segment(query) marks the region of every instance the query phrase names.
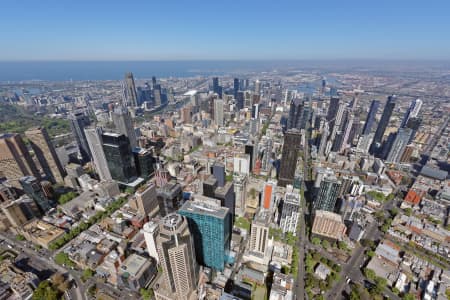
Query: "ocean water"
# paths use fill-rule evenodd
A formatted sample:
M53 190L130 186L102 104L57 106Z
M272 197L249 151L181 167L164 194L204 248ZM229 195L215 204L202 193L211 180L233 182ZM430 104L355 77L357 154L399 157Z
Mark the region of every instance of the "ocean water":
M239 73L268 71L279 68L286 69L290 69L298 66L297 62L277 61L279 62L259 61L115 61L111 62L105 61L81 61L77 62L49 61L34 61L10 62L0 61L0 81L17 81L34 80L57 81L82 80L115 80L122 79L125 72L133 72L135 78L168 77L180 77L222 75L225 73Z

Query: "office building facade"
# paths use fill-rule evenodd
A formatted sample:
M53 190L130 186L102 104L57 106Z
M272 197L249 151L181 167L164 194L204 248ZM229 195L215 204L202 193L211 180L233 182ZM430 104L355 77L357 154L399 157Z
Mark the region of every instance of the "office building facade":
M314 202L314 209L319 210L334 211L335 206L337 198L339 194L341 183L335 176L329 175L321 180L320 185L319 191Z
M137 175L134 159L128 138L124 134L108 133L102 133L102 140L103 148L110 172L113 179L122 183L127 183L131 182L135 180Z
M90 125L89 117L84 114L84 112L74 112L69 115L69 119L72 132L78 146L81 157L83 162L87 162L91 160L91 155L88 143L86 137L84 129Z
M288 184L292 184L294 180L296 167L297 163L298 154L301 144L301 136L300 131L294 129L286 131L284 138L284 145L283 143L281 162L278 181L278 185L282 186L286 186Z
M159 233L157 240L157 247L160 264L163 270L162 282L154 290L156 299L169 299L180 300L191 299L192 295L196 291L199 273L199 267L196 260L194 238L190 232L187 220L185 217L178 214L170 214L163 218L160 224Z
M0 136L0 177L5 177L11 185L17 188L21 187L19 180L22 177L31 175L39 178L40 176L36 166L21 137L17 134L4 134Z
M383 113L375 133L370 149L370 153L379 156L381 153L383 146L383 137L390 120L391 116L396 104L396 99L393 95L388 97L386 104L384 108Z
M99 176L100 180L105 181L112 180L111 172L110 172L103 147L102 138L102 134L103 132L101 128L96 127L92 128L87 128L84 130L89 147L92 157L92 161L96 172Z
M64 181L65 171L61 164L48 134L44 127L36 127L38 128L33 128L26 131L25 135L28 139L33 150L40 164L47 179L54 183L63 183Z
M232 225L231 216L228 208L224 207L210 205L205 202L195 201L186 201L177 213L187 218L191 234L195 237L194 241L197 260L200 264L213 268L216 270L223 271L225 266L226 256L229 250L231 237Z
M138 146L137 141L136 135L131 115L127 108L122 106L120 106L115 108L112 114L112 119L117 132L117 133L125 135L129 140L132 149Z

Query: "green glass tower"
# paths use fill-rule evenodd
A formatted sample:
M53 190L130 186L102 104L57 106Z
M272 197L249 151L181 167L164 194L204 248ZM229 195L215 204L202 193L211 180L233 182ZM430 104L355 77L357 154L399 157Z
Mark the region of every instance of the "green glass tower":
M199 201L186 201L177 213L186 217L188 221L190 231L194 238L196 256L199 263L206 266L222 271L225 266L226 256L230 246L231 232L231 216L228 208L209 204Z

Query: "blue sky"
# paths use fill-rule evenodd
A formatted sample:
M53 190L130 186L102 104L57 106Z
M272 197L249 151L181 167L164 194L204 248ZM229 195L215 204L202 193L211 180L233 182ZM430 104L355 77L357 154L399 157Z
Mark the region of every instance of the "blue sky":
M271 60L288 59L450 59L450 1L406 1L402 0L378 1L328 0L290 1L277 0L267 1L236 0L225 1L217 0L201 1L197 0L121 1L78 0L74 1L54 0L1 0L0 5L0 61L17 60L157 60L222 59L229 60L266 59Z

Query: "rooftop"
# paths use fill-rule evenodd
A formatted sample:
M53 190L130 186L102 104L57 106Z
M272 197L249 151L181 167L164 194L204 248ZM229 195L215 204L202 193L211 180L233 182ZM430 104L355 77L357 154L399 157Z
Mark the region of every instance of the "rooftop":
M186 201L180 209L182 211L199 214L211 216L222 219L225 218L230 209L227 209L229 208L210 205L204 202L196 201Z

